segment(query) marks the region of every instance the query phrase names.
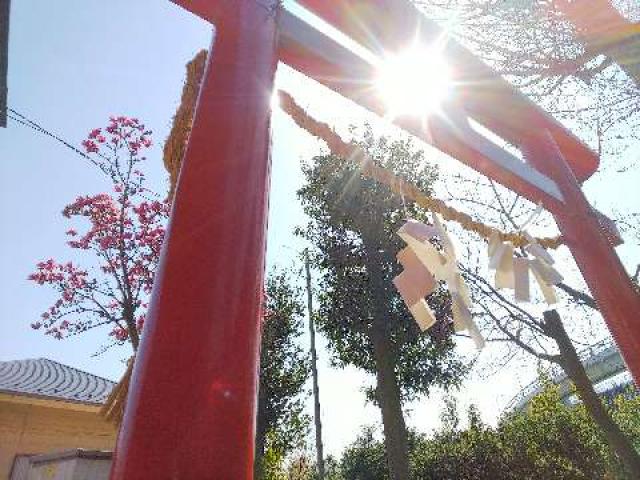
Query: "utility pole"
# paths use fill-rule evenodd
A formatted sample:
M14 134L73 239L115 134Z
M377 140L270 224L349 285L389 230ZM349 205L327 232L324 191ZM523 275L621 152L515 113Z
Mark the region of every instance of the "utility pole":
M8 79L8 54L9 34L10 12L10 0L0 0L0 127L7 127L7 93L8 89L7 85Z
M313 309L309 255L305 249L305 265L307 293L307 302L309 323L312 376L313 386L314 408L315 431L316 441L317 467L320 480L324 480L325 472L322 437L322 426L320 412L320 406L317 363L317 357L315 341L315 330L313 316Z

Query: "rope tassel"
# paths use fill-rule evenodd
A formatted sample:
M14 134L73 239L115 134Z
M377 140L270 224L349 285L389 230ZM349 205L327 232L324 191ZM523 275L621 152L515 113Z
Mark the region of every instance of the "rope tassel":
M120 425L123 419L126 401L130 385L135 355L127 361L127 368L121 379L111 392L101 409L100 414L107 420L112 422L117 425Z

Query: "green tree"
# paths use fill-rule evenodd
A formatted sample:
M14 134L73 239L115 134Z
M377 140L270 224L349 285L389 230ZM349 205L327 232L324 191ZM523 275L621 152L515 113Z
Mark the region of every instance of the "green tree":
M440 418L442 429L445 432L453 433L459 430L460 424L460 419L458 413L457 407L457 403L456 398L448 394L444 399L444 407L440 414Z
M402 410L402 401L420 394L427 394L432 385L448 386L457 382L463 370L453 353L450 338L450 298L441 288L427 299L440 321L426 335L420 332L393 285L392 279L400 270L394 255L404 246L396 233L406 216L424 220L426 213L409 204L403 210L403 202L385 186L362 176L355 165L333 155L315 156L304 170L306 183L298 193L310 222L300 233L314 245L316 265L321 271L318 327L328 338L334 364L355 366L376 376L377 384L371 397L381 409L389 468L393 479L405 480L408 476L407 431ZM438 171L426 164L422 152L415 149L409 140L390 140L384 137L375 138L370 127L366 127L358 143L374 161L415 183L425 192L430 192Z
M551 478L555 479L578 480L615 478L636 478L631 475L625 477L615 457L611 453L601 432L587 412L583 405L569 406L563 404L557 387L547 384L546 389L533 399L527 410L505 416L495 429L474 420L475 414L470 414L468 429L457 433L444 432L431 439L423 439L413 452L413 470L415 479L480 479L503 480ZM640 415L631 413L633 406L637 406L637 401L617 397L615 410L628 420L625 430L634 430L640 426Z
M255 477L259 479L276 479L284 456L289 452L303 443L309 426L309 418L304 413L304 385L308 376L309 368L305 352L296 342L301 333L302 326L301 322L303 310L298 291L293 285L285 272L279 271L271 274L267 279L265 309L263 320L260 362L260 377L256 434L256 444Z
M475 303L482 310L477 316L488 320L494 327L489 335L490 340L499 340L508 342L518 347L523 351L539 359L559 366L573 383L577 393L588 413L599 428L609 447L619 458L629 473L640 472L640 455L628 437L615 421L597 393L578 354L574 345L565 328L557 310L549 310L544 312L540 319L509 300L480 275L465 268L465 276L469 282ZM558 353L548 353L546 346L555 344ZM581 295L590 299L585 293Z
M509 455L511 464L518 465L525 478L531 478L535 475L544 478L551 476L555 478L578 479L604 478L610 458L600 431L582 407L573 408L563 405L558 388L547 384L546 390L535 398L527 410L507 417L500 425L499 431L509 442Z
M340 463L340 470L342 475L345 480L386 480L389 478L384 444L374 438L374 428L368 427L363 429L353 444L346 448L342 456Z
M604 480L613 478L636 479L638 474L625 474L620 465L607 447L605 440L583 405L569 406L563 404L557 387L547 384L546 389L533 399L528 410L504 416L497 427L490 427L482 422L476 410L471 408L468 413L468 428L456 431L446 428L432 437L413 434L411 444L411 480L537 480L541 479L580 480ZM386 480L383 444L375 439L366 429L345 451L340 461L340 480ZM626 434L633 438L636 446L640 445L640 397L630 398L619 394L611 403L612 414ZM450 411L452 402L448 402L443 410Z

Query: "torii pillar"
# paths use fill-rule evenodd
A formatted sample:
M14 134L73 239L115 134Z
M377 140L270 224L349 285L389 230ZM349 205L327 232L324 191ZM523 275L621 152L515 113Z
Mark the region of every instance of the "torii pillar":
M157 274L143 340L135 363L129 396L111 473L112 480L213 479L244 480L252 477L261 311L270 163L270 99L277 59L275 10L270 11L254 0L214 1L216 32L185 157L181 169L171 217Z

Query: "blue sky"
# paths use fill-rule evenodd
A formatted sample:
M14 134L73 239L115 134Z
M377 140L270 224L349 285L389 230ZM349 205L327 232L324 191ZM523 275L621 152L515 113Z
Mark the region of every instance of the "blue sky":
M182 88L185 64L198 51L209 46L212 31L211 26L166 0L112 1L57 0L53 2L21 0L12 4L9 69L9 105L77 145L91 128L105 125L110 114L136 115L154 130L155 143L146 168L151 184L160 193L166 189L166 176L160 156ZM107 187L95 170L76 155L50 139L10 122L8 129L0 131L0 213L2 220L0 240L0 299L1 311L0 360L46 357L117 380L128 352L115 350L98 357L92 356L104 340L104 329L59 343L28 327L51 302L52 293L25 280L37 261L45 258L74 259L63 241L67 225L59 212L79 194L103 192ZM268 263L289 266L302 245L291 234L292 228L305 220L294 194L301 181L299 163L324 147L299 129L281 112L273 112L273 163ZM334 454L354 438L360 425L379 422L379 414L373 406L365 404L361 388L372 380L352 369L338 371L328 368L326 352L321 348L321 387L327 451ZM342 100L281 65L276 83L297 95L302 105L341 130L349 124L372 119L362 109ZM504 371L492 379L492 392L483 381L470 382L463 394L464 402L476 401L490 421L523 381ZM610 195L607 176L588 182L587 191L603 210L633 199L637 174L616 180L617 195ZM441 395L409 405L410 424L426 431L436 425ZM627 259L637 258L637 250L625 246L622 251ZM450 162L443 165L447 171L458 171Z
M186 61L209 42L212 28L169 2L81 2L77 1L43 2L26 0L12 4L10 40L9 105L77 145L92 127L105 125L110 114L128 114L140 117L155 131L155 145L147 166L152 184L159 191L164 190L166 181L161 160L161 148L180 94ZM0 301L4 306L1 319L8 333L0 338L0 354L3 359L45 356L115 378L119 375L120 366L113 362L119 355L91 359L103 332L62 343L41 336L41 332L31 331L28 326L51 301L50 293L25 281L36 260L51 257L65 259L71 255L62 238L67 226L61 215L62 208L81 193L97 193L107 189L101 177L80 157L50 139L12 122L6 130L0 131L1 185L0 193L3 224L0 253L3 269Z

